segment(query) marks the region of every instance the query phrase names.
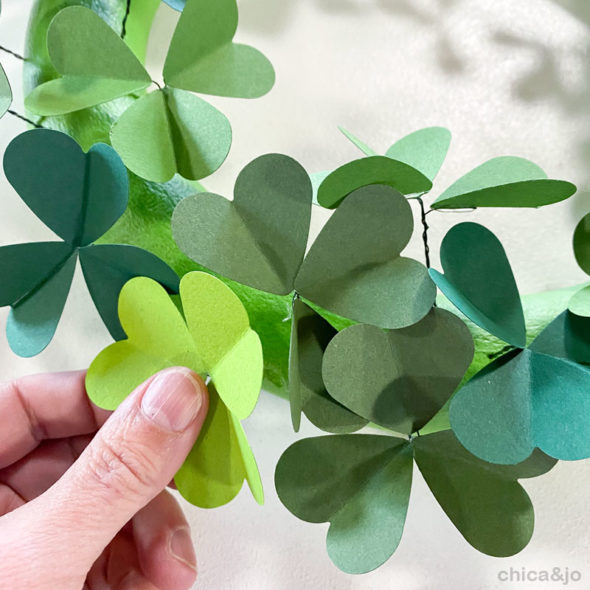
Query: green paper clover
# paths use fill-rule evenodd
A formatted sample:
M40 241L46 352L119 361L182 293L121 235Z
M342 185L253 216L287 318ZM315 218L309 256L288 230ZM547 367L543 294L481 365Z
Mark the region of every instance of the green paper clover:
M576 260L581 269L586 273L590 275L590 213L582 218L576 227L573 238L573 247ZM576 292L572 297L569 303L569 310L576 315L586 317L590 316L590 284Z
M11 87L5 72L1 64L0 65L0 118L4 116L10 107L13 98L12 93Z
M246 311L234 292L217 278L202 272L190 272L183 277L180 284L181 313L165 290L156 282L144 277L133 278L122 289L119 301L119 318L128 338L105 348L90 365L86 380L88 395L96 405L113 410L142 382L164 368L182 365L211 378L209 412L198 440L175 478L176 487L188 501L200 507L211 508L225 504L236 496L246 480L257 502L263 504L263 490L255 460L240 423L254 408L261 388L263 368L262 350L258 336L250 327Z
M34 356L43 350L52 339L64 308L78 257L80 261L87 286L100 316L113 337L117 339L124 336L117 315L117 300L121 287L131 278L138 275L149 276L159 281L172 291L178 290L178 277L171 268L153 254L140 248L127 245L93 245L119 218L127 208L128 192L127 172L115 150L104 144L95 144L86 154L72 138L60 132L39 128L19 135L9 145L3 158L6 177L25 203L41 221L64 241L20 244L0 247L0 272L3 278L0 288L0 306L12 305L6 328L8 341L13 351L22 356Z
M238 16L236 0L189 0L181 15L170 44L163 71L165 87L141 96L121 116L111 130L111 142L129 169L145 179L157 182L167 182L177 173L191 180L197 180L214 172L225 160L231 146L231 127L225 115L191 92L230 97L255 98L267 93L274 84L274 70L266 58L254 48L232 42L237 26ZM152 84L151 78L143 66L117 34L93 11L80 5L62 9L53 19L48 30L48 50L52 63L61 77L41 84L25 99L27 109L42 115L58 115L83 109L134 93L142 92Z
M590 398L587 394L590 384L590 370L576 363L590 361L587 333L572 314L561 314L527 347L526 330L521 301L508 260L501 244L489 230L475 223L462 223L452 227L441 244L441 259L445 275L431 269L431 276L448 299L472 321L495 336L508 342L514 349L497 359L478 373L460 389L450 402L450 425L461 442L470 452L487 461L500 464L514 464L524 460L537 448L557 459L572 460L590 457Z
M529 497L517 480L543 474L553 467L554 461L538 453L519 467L491 465L474 457L461 446L451 431L447 430L407 440L389 436L356 434L324 436L297 441L285 451L278 462L275 474L275 484L280 500L296 517L309 522L330 522L326 547L331 560L344 572L358 574L372 571L384 563L397 549L403 533L411 489L414 460L440 506L467 541L480 552L499 557L512 555L523 549L530 540L534 525L534 511Z

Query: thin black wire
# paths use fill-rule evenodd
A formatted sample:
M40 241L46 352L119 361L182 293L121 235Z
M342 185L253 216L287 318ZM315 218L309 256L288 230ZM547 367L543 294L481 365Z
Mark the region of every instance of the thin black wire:
M131 5L131 0L127 0L126 5L126 11L122 22L121 39L125 39L125 38L127 31L126 29L128 17L129 17Z
M21 55L5 47L0 45L0 50L1 50L7 53L20 60L25 61L25 58Z
M425 263L427 268L430 268L430 249L428 241L428 231L429 227L427 223L426 216L427 215L423 201L419 196L416 200L419 202L421 215L421 220L423 228L422 239L424 245Z
M43 128L43 126L29 119L15 111L8 108L7 112L13 116L39 129Z

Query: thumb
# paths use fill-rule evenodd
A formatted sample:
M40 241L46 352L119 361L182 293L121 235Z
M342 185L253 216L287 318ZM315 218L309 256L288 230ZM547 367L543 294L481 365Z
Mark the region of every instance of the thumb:
M180 467L193 445L200 431L208 409L208 398L206 386L198 375L186 368L170 368L161 372L137 388L110 417L72 467L49 491L40 498L42 512L59 531L58 542L64 547L76 547L82 563L91 565L121 528L142 508L163 490Z

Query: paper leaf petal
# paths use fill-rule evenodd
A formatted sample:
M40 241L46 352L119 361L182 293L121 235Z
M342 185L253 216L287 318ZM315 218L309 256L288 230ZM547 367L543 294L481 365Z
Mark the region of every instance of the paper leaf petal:
M290 446L283 454L278 463L275 474L276 489L282 503L297 517L308 522L331 522L327 537L328 552L333 562L346 573L366 573L380 566L393 554L401 539L407 511L412 478L412 453L407 441L391 437L371 435L336 435L300 440Z
M229 201L218 195L203 193L185 199L176 208L172 221L174 239L183 252L200 264L233 280L264 291L282 295L292 292L294 279L304 257L310 223L312 190L308 174L294 159L278 154L270 154L258 158L244 168L236 180L234 202Z
M326 390L322 376L322 361L326 347L337 332L328 322L297 297L294 302L292 314L292 327L289 366L289 392L292 418L294 429L298 432L300 416L302 409L310 421L317 427L328 432L347 433L358 430L367 424L367 420L355 414L331 397Z
M434 307L425 318L410 327L386 332L373 326L358 324L350 327L337 334L329 345L324 356L323 375L328 392L343 405L366 419L397 432L409 434L422 428L444 405L461 381L473 357L474 348L471 335L465 323L452 313Z
M0 119L6 113L10 106L12 102L12 93L10 85L4 70L0 63Z
M182 496L194 505L204 508L214 508L225 504L232 500L241 490L244 480L248 480L253 495L260 505L264 499L261 481L253 454L245 438L242 427L223 403L214 388L210 386L208 415L195 444L174 479L176 485Z
M491 231L476 223L466 222L452 227L443 240L440 251L441 261L445 274L443 275L434 270L430 271L431 276L444 295L462 312L475 323L492 334L514 346L523 347L526 343L526 329L521 301L511 268L501 243Z
M305 298L333 313L357 321L388 328L399 328L413 324L426 315L432 306L436 290L424 266L414 260L398 256L412 235L413 219L409 204L397 191L385 186L369 186L356 191L343 202L326 224L307 255L295 282L296 290Z
M121 291L119 299L119 317L128 339L113 344L104 349L93 361L88 371L86 385L89 397L97 405L106 409L113 410L141 383L162 369L175 366L185 366L204 375L205 368L195 349L195 345L182 316L166 291L159 283L144 277L138 277L127 282Z
M266 57L253 47L232 43L238 21L238 12L235 0L192 0L184 9L179 20L172 39L164 67L164 80L170 86L189 91L219 96L250 98L255 98L266 94L273 86L275 79L274 69Z
M225 160L231 146L232 132L230 124L225 115L204 100L190 93L166 87L146 95L134 102L117 121L111 130L111 142L129 169L142 178L156 182L167 182L177 173L190 180L197 180L208 176L218 169Z
M321 206L328 208L337 208L343 200L355 190L370 185L386 185L403 194L429 191L432 187L431 181L419 171L405 163L394 160L385 156L371 156L350 162L342 166L327 176L318 189L318 201Z
M373 149L368 146L362 141L355 136L350 132L342 127L339 127L339 129L343 135L357 147L361 151L367 156L373 156L378 155Z
M485 461L503 464L513 464L525 460L536 447L552 457L564 460L576 460L590 457L590 398L587 394L590 384L590 370L569 361L530 351L526 350L510 353L490 364L474 377L454 396L450 406L450 419L453 430L462 444L471 452Z
M30 209L51 229L64 240L76 246L87 245L103 235L126 210L128 197L128 182L127 171L115 151L105 144L95 144L86 154L73 139L64 133L47 129L35 129L20 134L9 145L4 156L4 170L9 181Z
M439 196L432 205L432 209L451 208L497 207L537 207L562 201L575 193L577 189L573 184L565 181L548 179L544 171L535 164L523 158L508 156L492 159L479 166L458 180Z
M251 329L247 313L240 300L228 286L214 276L201 272L192 272L185 275L181 281L180 292L187 324L196 346L197 353L204 363L215 384L218 393L231 412L239 419L244 419L252 412L258 399L262 384L263 364L261 344L257 334Z
M448 129L441 127L430 127L413 132L394 143L386 152L386 156L398 161L405 163L419 171L429 179L433 181L445 160L451 141L451 134ZM419 189L411 192L421 192Z
M26 108L37 114L51 116L76 111L142 90L150 85L151 78L129 47L120 38L118 34L91 9L81 6L71 6L63 9L56 15L49 26L47 34L47 45L50 58L57 72L63 77L40 85L25 99Z
M575 228L573 239L573 248L577 263L586 273L590 275L590 213L582 218Z
M23 297L13 304L9 314L6 326L6 333L9 345L16 354L23 357L32 357L43 351L52 340L63 311L70 288L76 264L77 256L71 252L67 257L50 270L48 275Z
M114 340L120 340L125 338L125 334L118 317L118 302L119 294L124 285L131 279L138 276L148 277L160 283L170 291L174 293L178 293L179 279L175 272L164 262L152 253L134 246L105 244L89 246L80 250L80 260L86 283L94 303L102 319Z
M527 545L532 535L534 526L534 513L532 504L526 492L506 467L484 462L472 455L463 448L451 431L414 438L415 460L428 485L446 514L470 544L483 553L497 557L505 557L516 554Z
M568 305L568 309L573 313L581 317L590 317L590 286L586 286L575 293L571 298Z

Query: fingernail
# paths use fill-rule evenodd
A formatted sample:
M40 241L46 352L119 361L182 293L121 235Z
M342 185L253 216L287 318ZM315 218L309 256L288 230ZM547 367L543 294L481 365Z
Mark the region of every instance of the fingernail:
M141 404L142 411L149 419L162 428L176 432L181 432L187 429L195 420L203 403L203 393L200 385L189 369L181 368L174 368L163 371L155 377L144 394Z
M189 529L186 527L182 527L173 532L170 538L170 551L174 558L194 569L196 569L196 557Z

